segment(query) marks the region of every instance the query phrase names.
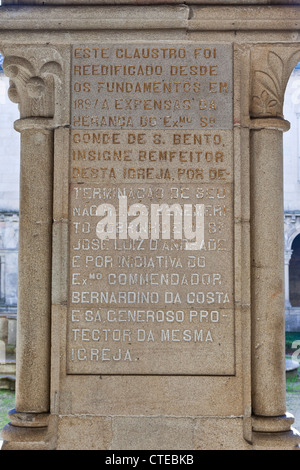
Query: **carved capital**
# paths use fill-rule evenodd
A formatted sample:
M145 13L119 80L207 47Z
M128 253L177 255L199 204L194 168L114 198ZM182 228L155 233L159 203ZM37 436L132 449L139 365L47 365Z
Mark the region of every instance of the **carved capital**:
M60 83L62 78L62 60L58 52L54 49L50 49L29 47L24 50L24 56L22 53L22 48L18 48L16 53L14 50L4 50L4 56L3 68L4 72L10 79L10 87L8 92L10 100L19 104L20 115L21 119L25 118L34 117L53 118L55 114L55 105L56 85Z
M251 54L251 86L250 109L250 114L251 118L283 118L283 106L285 89L291 73L300 59L300 50L294 45L280 45L268 44L270 45L257 46L252 49Z
M285 250L284 255L284 260L285 264L287 264L288 265L290 261L293 251L294 250Z

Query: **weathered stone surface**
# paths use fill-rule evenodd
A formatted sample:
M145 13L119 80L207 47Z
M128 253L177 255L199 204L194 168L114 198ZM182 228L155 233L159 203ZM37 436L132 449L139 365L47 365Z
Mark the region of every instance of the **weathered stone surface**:
M112 437L112 430L111 419L95 416L74 417L65 416L58 419L58 429L57 433L58 443L57 450L105 450L110 449Z
M214 418L197 418L194 434L194 441L195 449L200 450L249 450L251 447L243 437L243 419L237 418L226 418L222 419Z
M153 450L163 450L167 448L171 450L178 450L182 449L193 450L193 437L194 427L192 418L168 417L115 417L112 421L113 438L112 445L112 449L118 449L123 450L127 449L138 450L146 449Z

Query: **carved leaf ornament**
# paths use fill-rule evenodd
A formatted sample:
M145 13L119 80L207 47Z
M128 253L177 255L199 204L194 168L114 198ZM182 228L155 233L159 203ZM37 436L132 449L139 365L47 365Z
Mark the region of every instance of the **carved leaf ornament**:
M284 90L284 65L282 60L275 52L269 52L268 57L268 61L269 72L259 70L254 73L254 80L259 83L260 93L258 96L253 96L253 111L255 115L273 116L278 114L278 107L280 110L282 99L282 94Z
M46 117L52 117L54 114L54 78L60 78L62 69L60 64L54 61L50 61L39 65L38 62L34 57L32 60L17 56L9 56L4 58L3 67L5 73L10 79L10 87L8 92L9 97L12 102L19 103L20 113L21 117L35 116Z
M285 89L289 78L292 71L300 59L300 51L299 48L291 54L289 54L287 49L282 49L282 54L289 56L284 59L273 51L268 51L265 70L255 70L253 76L253 93L251 111L251 115L254 117L278 117L283 118L283 105Z

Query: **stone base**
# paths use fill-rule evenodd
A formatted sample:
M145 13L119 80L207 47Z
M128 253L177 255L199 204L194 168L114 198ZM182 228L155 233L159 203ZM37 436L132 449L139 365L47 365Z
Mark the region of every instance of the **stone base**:
M16 410L12 410L8 413L11 418L11 422L4 427L1 434L3 440L3 444L1 450L50 450L55 448L54 439L54 433L52 433L49 419L50 417L48 413L24 413L16 412Z
M291 415L273 419L267 421L270 432L261 432L255 430L252 434L252 441L248 442L244 437L244 421L242 417L183 417L155 416L151 417L139 416L114 416L110 417L81 415L77 416L58 416L56 450L192 450L287 450L300 449L300 434L294 429L290 427L293 420ZM261 426L261 420L256 420L256 427ZM271 432L277 425L278 432Z
M22 414L19 426L10 423L2 430L3 443L2 450L167 450L293 450L300 450L300 433L293 428L286 431L270 432L253 431L251 443L244 438L243 425L243 418L239 417L153 417L116 416L112 417L94 416L52 416L49 422L49 426L41 426L43 420L35 419L35 427L31 427L32 414L28 414L29 420ZM280 423L279 428L285 428L291 419L290 415L285 419L266 419L270 430L274 428L275 423ZM259 428L264 420L254 419L254 428ZM28 426L23 426L27 422Z
M256 432L253 433L253 450L300 450L300 433L296 429L292 428L290 429L292 430L285 432L268 433Z
M51 448L47 440L47 428L27 428L19 427L8 424L4 428L2 432L3 444L1 450L50 450Z

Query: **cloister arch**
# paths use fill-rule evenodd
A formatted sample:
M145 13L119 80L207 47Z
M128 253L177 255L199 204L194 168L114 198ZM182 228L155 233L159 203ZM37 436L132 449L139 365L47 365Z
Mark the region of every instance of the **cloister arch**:
M16 351L17 298L18 276L19 194L20 154L19 135L13 130L13 123L19 116L18 107L9 100L8 96L9 80L4 74L2 68L3 58L0 54L0 169L0 284L0 342L3 347L4 360L0 366L0 388L15 388L15 377L16 363L15 359Z
M290 122L290 131L285 134L283 140L284 158L284 261L285 283L285 320L287 332L296 332L300 330L300 306L296 305L297 303L294 291L296 287L296 280L297 262L293 253L293 248L300 233L300 64L297 63L291 74L285 91L284 112L286 117Z

